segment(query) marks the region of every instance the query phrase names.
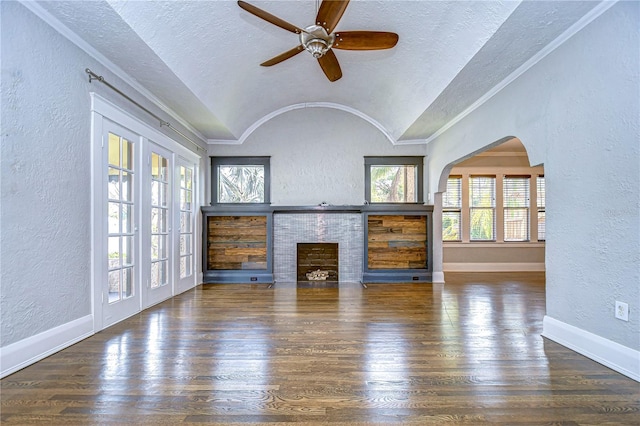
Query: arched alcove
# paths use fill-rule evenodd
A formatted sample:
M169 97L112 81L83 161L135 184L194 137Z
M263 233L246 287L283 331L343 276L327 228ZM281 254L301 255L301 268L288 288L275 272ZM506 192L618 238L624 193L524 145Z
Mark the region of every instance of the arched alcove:
M437 198L441 207L439 218L433 227L441 227L443 272L543 272L545 268L544 221L545 217L544 200L544 170L542 166L531 167L526 148L518 138L510 136L500 139L454 161L445 167L439 179Z

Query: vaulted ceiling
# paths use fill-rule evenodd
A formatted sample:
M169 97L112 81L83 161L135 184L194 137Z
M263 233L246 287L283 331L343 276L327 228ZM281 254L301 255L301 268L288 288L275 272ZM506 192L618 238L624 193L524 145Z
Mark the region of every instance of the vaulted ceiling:
M335 30L370 30L396 32L400 40L393 49L376 51L334 50L342 69L343 77L335 82L328 81L315 59L307 51L269 68L259 64L299 44L298 36L271 24L241 9L235 1L93 1L39 1L38 6L69 29L182 118L207 139L238 141L253 127L281 111L307 105L322 105L340 108L367 118L395 141L427 139L510 75L587 14L598 3L591 1L356 1L351 1ZM249 0L252 4L301 28L314 24L318 1L271 1Z

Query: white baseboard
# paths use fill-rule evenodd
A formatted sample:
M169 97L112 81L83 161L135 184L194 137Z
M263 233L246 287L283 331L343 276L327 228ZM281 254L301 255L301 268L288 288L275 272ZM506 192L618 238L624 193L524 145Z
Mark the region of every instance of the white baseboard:
M446 272L545 272L545 263L526 262L482 263L457 262L455 263L443 263L443 270Z
M632 379L640 382L640 351L632 349L576 327L557 320L545 315L543 322L543 336L614 370Z
M76 343L94 334L93 325L93 315L87 315L87 316L74 320L38 334L0 348L0 379Z
M440 271L434 271L432 274L432 283L445 283L444 274L444 272Z

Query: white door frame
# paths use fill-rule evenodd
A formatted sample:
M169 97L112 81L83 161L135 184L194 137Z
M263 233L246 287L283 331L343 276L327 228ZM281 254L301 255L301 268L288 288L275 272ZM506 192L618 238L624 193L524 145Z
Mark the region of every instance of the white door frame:
M91 207L92 229L91 238L93 250L91 270L92 312L94 324L94 332L98 332L106 327L103 320L102 288L106 271L106 253L101 248L107 236L104 224L105 195L102 185L104 178L102 160L102 138L104 123L105 118L132 132L142 136L137 153L137 163L139 174L143 169L140 165L142 150L149 140L173 152L175 157L179 156L196 165L200 163L201 156L188 149L182 145L101 96L92 92L91 97L91 186ZM203 194L199 191L194 191L194 212L198 212L203 200ZM194 256L198 259L201 255L201 247L196 243ZM139 268L137 277L138 287L143 282ZM196 168L196 184L201 177ZM144 222L138 221L138 229L144 226ZM140 248L135 254L140 258ZM139 191L141 182L135 190ZM138 208L138 216L142 209ZM142 310L141 304L138 311Z
M195 200L198 198L198 167L197 163L186 159L177 155L174 168L176 179L175 190L174 215L175 219L173 227L177 230L174 248L175 270L174 274L175 278L175 294L181 293L192 288L196 285L198 258L198 235L200 235L196 228L197 222L196 217L197 213ZM184 167L192 169L193 173L192 202L191 210L192 214L191 222L192 238L191 244L192 248L191 275L184 278L180 278L180 216L181 212L180 199L180 194L181 186L179 182L180 172L180 167Z
M144 148L143 163L141 181L145 190L141 191L142 200L140 209L145 220L141 220L142 263L142 310L147 308L171 297L175 294L174 288L175 284L172 273L175 269L174 242L175 238L174 225L175 207L174 209L175 190L174 186L175 176L174 155L171 151L160 146L152 141L147 141ZM151 257L151 240L152 236L150 219L152 207L151 203L152 197L150 189L152 180L151 175L152 166L151 161L152 152L158 154L167 160L168 185L167 192L168 200L167 209L168 215L167 220L168 232L166 244L167 256L168 261L166 274L167 284L152 288L152 276L151 269L153 261Z

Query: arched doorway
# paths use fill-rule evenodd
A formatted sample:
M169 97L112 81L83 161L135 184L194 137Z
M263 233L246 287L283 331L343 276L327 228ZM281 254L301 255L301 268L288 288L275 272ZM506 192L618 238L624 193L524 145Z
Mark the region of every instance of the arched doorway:
M545 268L545 183L543 165L531 167L525 147L518 138L510 137L489 145L482 150L454 162L443 171L441 178L444 191L439 198L441 209L441 220L434 223L434 227L441 226L443 272L543 272Z

